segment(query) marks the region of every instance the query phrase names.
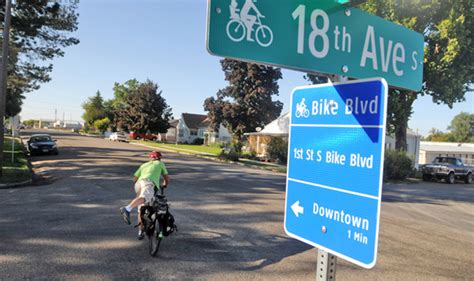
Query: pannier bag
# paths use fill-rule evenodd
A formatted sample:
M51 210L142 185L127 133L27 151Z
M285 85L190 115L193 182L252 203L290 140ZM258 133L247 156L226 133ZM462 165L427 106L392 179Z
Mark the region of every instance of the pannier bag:
M175 220L172 214L171 214L168 210L167 213L159 219L163 221L160 221L160 223L164 226L163 233L164 237L168 236L175 231L178 231L177 227L175 223Z

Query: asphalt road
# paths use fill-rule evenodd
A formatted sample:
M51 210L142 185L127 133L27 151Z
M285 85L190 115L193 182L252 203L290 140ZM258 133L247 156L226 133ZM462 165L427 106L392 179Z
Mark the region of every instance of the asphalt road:
M166 192L180 231L165 239L156 259L147 254L146 242L135 240L136 230L122 222L118 209L133 197L132 174L146 159L148 148L125 143L116 143L101 139L49 131L58 140L60 155L31 157L37 173L44 178L35 185L21 188L0 190L0 280L32 279L37 280L132 280L185 279L216 280L314 280L317 250L286 236L283 229L285 186L285 175L202 159L164 151L164 160L172 177L170 187ZM472 280L474 273L474 185L433 183L389 184L384 187L377 266L373 269L367 270L338 259L337 280Z

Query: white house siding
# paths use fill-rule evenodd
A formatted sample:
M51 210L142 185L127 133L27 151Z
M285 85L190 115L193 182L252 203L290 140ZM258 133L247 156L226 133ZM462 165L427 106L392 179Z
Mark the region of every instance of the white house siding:
M412 161L413 166L417 168L419 163L420 143L420 139L421 137L415 133L408 131L407 134L407 155L409 156ZM388 150L395 150L396 139L392 136L386 136L385 141L385 149Z
M180 143L188 142L189 136L189 131L185 123L181 120L180 120L178 124L178 133L177 142Z
M474 144L466 143L459 143L437 142L420 142L420 157L419 164L424 164L431 163L435 157L444 156L449 156L461 158L466 165L474 165Z

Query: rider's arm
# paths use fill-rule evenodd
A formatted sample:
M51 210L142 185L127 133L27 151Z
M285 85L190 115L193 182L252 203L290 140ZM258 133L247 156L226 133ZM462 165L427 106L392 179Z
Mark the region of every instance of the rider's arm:
M163 179L162 186L164 187L168 185L170 181L169 175L167 174L165 175L163 175Z
M133 182L136 183L138 179L138 177L134 176L133 178Z

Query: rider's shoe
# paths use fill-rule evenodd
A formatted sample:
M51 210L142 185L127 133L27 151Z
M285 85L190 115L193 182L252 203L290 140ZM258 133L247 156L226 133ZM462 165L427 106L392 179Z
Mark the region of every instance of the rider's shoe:
M130 217L130 212L127 211L125 207L121 207L120 210L121 213L125 222L130 225L131 224Z
M140 240L144 239L145 233L144 231L140 230L139 229L137 239Z

